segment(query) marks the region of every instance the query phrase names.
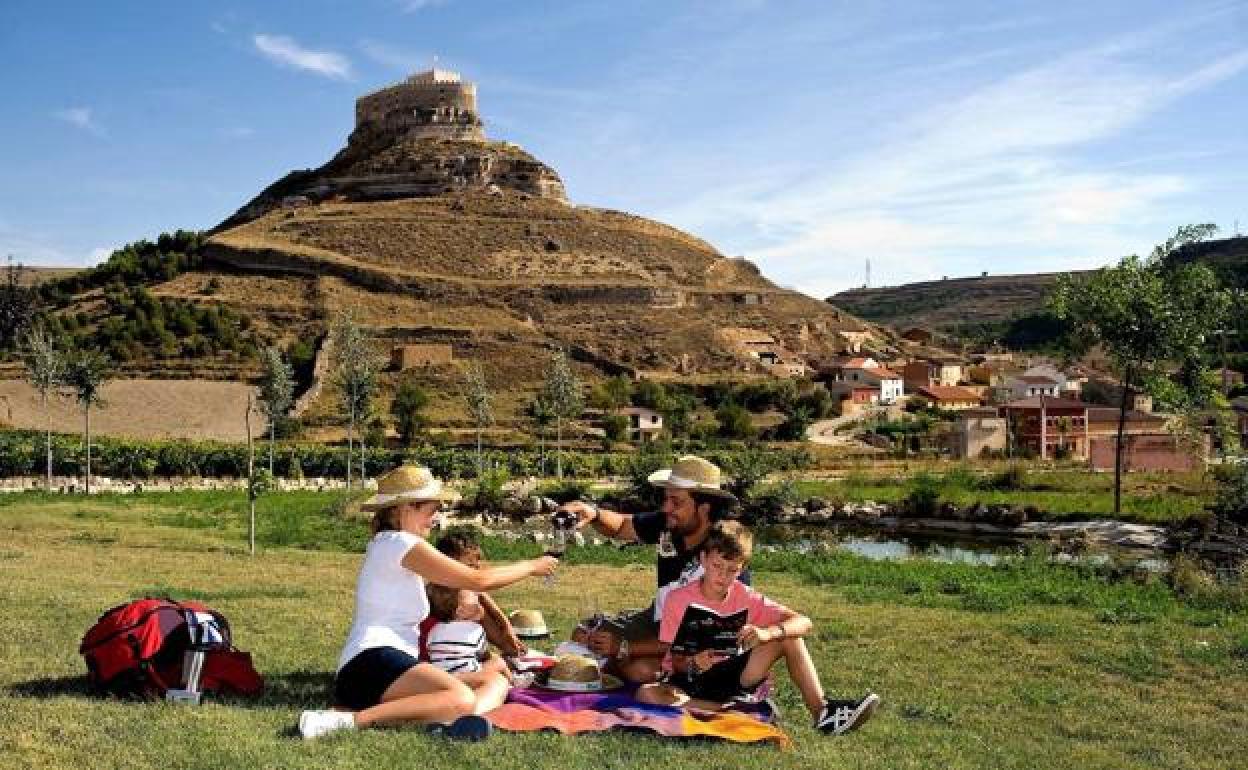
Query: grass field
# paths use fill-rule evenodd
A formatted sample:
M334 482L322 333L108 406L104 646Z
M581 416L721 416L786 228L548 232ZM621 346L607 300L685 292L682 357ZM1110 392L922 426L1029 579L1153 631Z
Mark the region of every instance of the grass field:
M873 563L843 554L762 555L755 583L812 616L817 630L809 642L830 691L855 694L872 687L885 699L877 718L857 734L830 740L811 731L791 685L781 681L781 702L795 749L673 742L635 736L500 735L485 744L465 746L430 738L417 730L375 731L305 744L290 735L299 710L326 704L332 669L348 625L363 524L343 518L329 496L283 494L260 501L260 554L246 555L243 497L236 493L180 493L91 500L24 496L0 499L0 585L6 626L0 636L0 766L72 768L343 767L593 767L752 768L775 767L967 768L972 767L1204 768L1241 766L1248 741L1248 606L1243 585L1212 586L1193 576L1180 593L1158 580L1115 580L1105 571L1049 566L1040 557L1009 560L998 568L922 563ZM269 686L260 700L217 702L196 710L88 697L76 643L101 610L151 591L205 600L231 618L237 645L252 652ZM533 580L499 593L504 607L539 606L561 632L588 606L628 606L643 603L653 578L644 551L601 548L577 553L576 563L565 567L553 588ZM535 545L489 543L495 555L519 555Z
M1006 465L984 467L946 466L933 469L930 474L940 489L941 500L965 507L977 502L987 505L1003 504L1037 507L1050 519L1113 517L1113 474L1068 469L1025 472L1019 488L993 488L993 479L1006 471ZM1204 473L1134 473L1124 475L1121 519L1150 524L1177 522L1202 512L1213 498L1213 483ZM815 496L844 501L898 502L909 493L915 473L906 469L881 471L851 470L838 480L797 481L795 485L802 496Z

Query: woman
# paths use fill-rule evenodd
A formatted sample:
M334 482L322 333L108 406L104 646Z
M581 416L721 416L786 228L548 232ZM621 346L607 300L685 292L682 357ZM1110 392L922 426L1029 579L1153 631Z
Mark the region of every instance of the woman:
M340 658L335 683L335 701L344 711L303 711L299 721L300 734L307 740L338 730L408 722L443 725L442 732L451 737L479 740L490 734L489 723L480 715L503 704L509 684L503 675L489 674L463 680L419 660L419 626L429 613L425 582L480 592L495 590L529 577L551 575L559 562L550 556L494 567L472 568L441 553L425 540L441 503L454 497L427 468L403 465L378 479L378 492L361 506L373 512L373 532L357 582L354 621Z

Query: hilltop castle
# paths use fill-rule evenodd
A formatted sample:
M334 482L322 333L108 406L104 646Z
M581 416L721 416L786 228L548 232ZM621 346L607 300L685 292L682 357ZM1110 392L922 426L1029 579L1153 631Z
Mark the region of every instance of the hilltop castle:
M380 135L415 139L432 138L471 141L485 141L485 133L477 109L475 84L463 81L458 73L435 68L412 75L402 82L360 97L356 102L356 134L362 137Z

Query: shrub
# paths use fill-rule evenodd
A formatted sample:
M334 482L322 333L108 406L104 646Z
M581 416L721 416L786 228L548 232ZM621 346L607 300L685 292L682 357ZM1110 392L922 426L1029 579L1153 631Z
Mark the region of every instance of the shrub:
M1220 466L1214 475L1218 486L1216 497L1211 510L1219 519L1243 526L1248 525L1248 465Z
M505 498L505 485L510 480L510 475L505 467L491 466L484 468L480 476L465 492L462 505L469 510L491 512L500 511Z
M929 517L935 514L941 501L941 486L938 478L927 472L917 474L912 480L909 492L903 501L902 509L910 515L920 517Z

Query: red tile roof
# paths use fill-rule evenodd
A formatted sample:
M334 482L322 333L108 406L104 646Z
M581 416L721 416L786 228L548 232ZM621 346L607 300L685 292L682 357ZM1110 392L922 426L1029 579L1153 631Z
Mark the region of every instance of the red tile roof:
M956 386L925 386L918 389L918 394L933 400L941 402L961 402L966 401L981 402L981 397L977 393L968 389Z

